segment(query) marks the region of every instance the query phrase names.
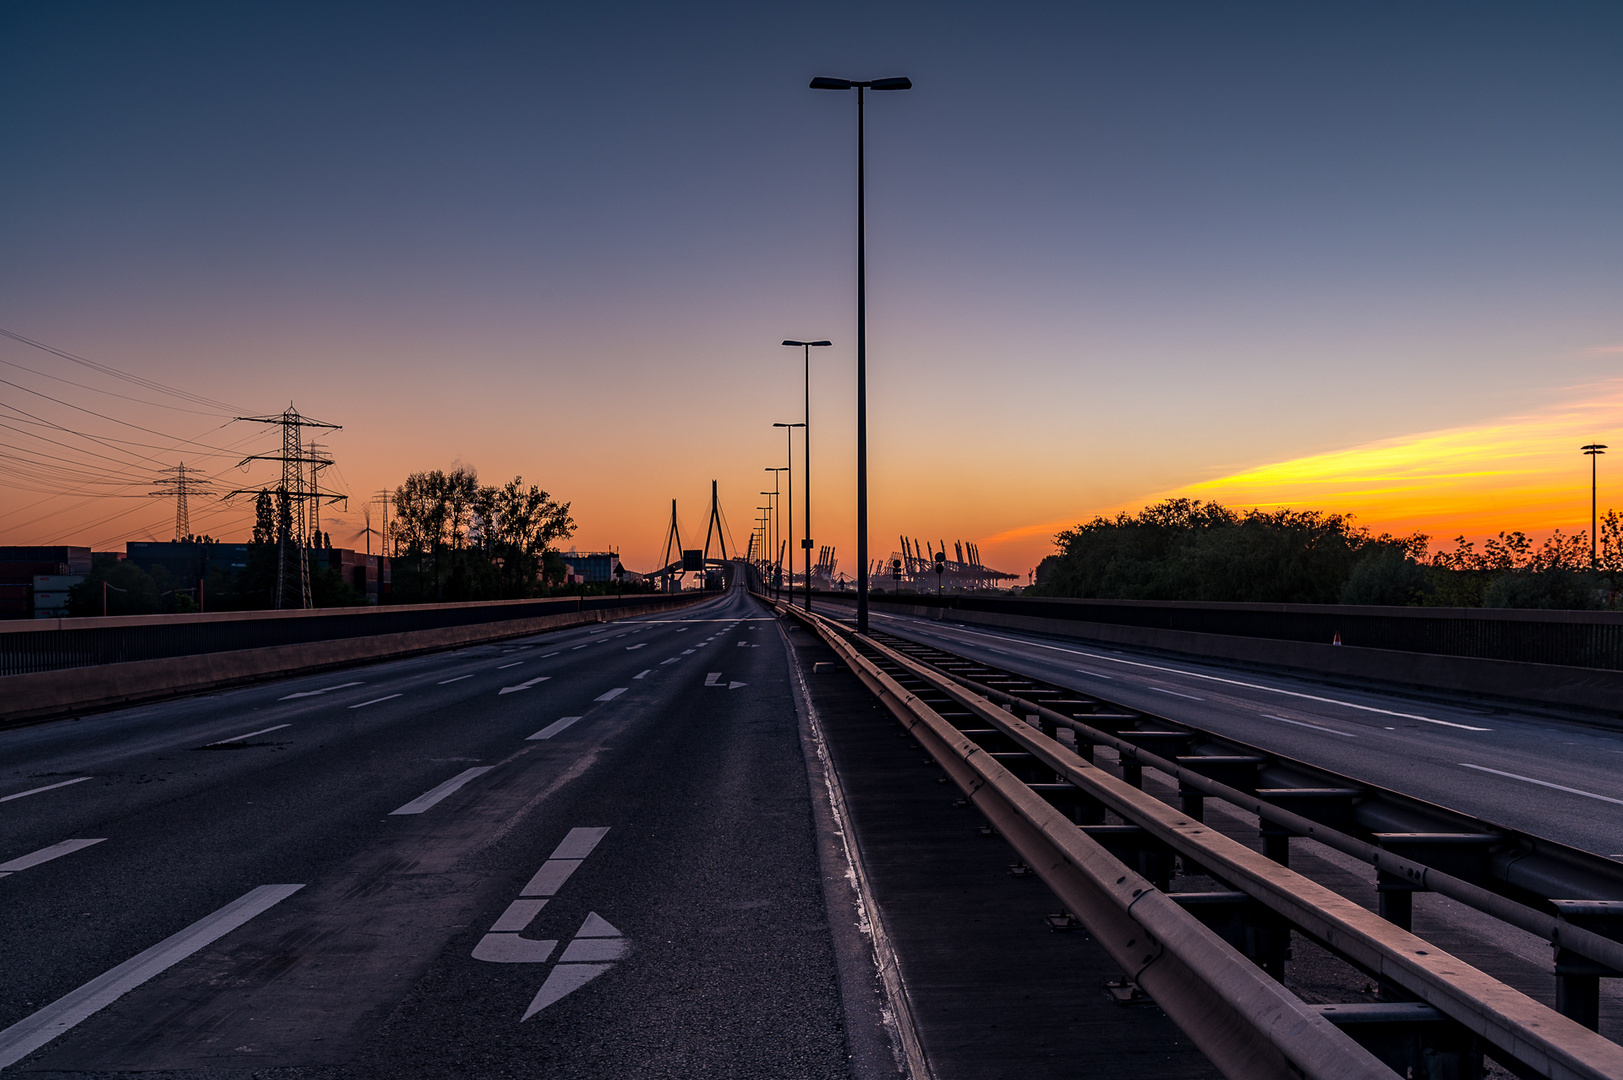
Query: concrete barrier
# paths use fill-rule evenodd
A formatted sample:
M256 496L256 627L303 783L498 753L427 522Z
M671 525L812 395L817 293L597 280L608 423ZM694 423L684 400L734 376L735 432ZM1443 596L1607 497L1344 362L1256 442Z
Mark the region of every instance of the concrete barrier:
M1474 694L1583 709L1623 718L1623 671L1531 663L1139 627L908 604L902 601L870 598L874 609L930 619L1022 630L1071 639L1166 651L1197 657L1296 669L1313 675L1359 678L1424 689Z
M73 668L0 677L0 727L102 710L229 687L236 685L455 648L536 633L610 621L683 607L715 595L698 593L634 607L598 609L450 627L354 637Z

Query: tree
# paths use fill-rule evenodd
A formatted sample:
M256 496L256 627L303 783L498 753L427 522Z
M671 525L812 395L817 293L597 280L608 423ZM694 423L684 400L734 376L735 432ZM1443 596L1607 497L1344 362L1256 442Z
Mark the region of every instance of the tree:
M276 534L275 516L272 497L268 490L261 490L255 498L255 520L251 542L256 545L271 544L275 542Z
M521 596L540 575L545 554L553 542L571 536L575 529L568 503L559 504L535 485L524 487L521 475L501 487L482 487L478 489L473 511L473 532L479 548L497 569L502 593L509 596Z

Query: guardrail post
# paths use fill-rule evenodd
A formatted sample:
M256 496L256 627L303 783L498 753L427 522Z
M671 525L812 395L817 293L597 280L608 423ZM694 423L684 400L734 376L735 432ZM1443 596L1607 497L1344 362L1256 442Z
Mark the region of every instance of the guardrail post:
M1556 1006L1558 1012L1592 1030L1599 1031L1600 979L1604 977L1621 977L1623 973L1557 945L1555 949L1555 972L1557 985ZM1623 931L1623 901L1552 900L1561 921L1615 938Z

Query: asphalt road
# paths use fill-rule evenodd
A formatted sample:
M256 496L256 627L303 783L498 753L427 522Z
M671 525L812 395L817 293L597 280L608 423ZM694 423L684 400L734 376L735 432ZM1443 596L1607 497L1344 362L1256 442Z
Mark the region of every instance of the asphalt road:
M1023 632L899 616L873 611L873 626L1175 721L1189 724L1488 820L1623 861L1623 727L1608 729L1594 721L1443 695L1410 695L1384 688L1331 685L1281 671L1260 672Z
M850 1043L837 977L843 959L829 931L811 801L784 646L767 611L738 590L686 610L0 733L0 1067L9 1075L287 1076L830 1077L849 1075Z

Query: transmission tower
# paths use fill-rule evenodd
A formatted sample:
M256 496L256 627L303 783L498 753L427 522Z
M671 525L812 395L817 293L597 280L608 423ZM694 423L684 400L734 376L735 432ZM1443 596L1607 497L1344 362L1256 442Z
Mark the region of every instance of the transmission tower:
M190 468L181 463L175 467L160 471L160 477L154 481L159 490L148 493L156 497L172 497L176 499L175 542L183 541L190 535L188 499L189 494L205 494L211 482L202 476L202 470Z
M282 465L282 477L277 496L285 495L288 501L290 521L278 521L278 566L274 604L278 609L291 607L312 608L308 550L310 524L318 515L309 511L322 500L336 501L345 497L340 494L320 491L316 481L319 468L332 464L331 459L305 453L302 428L341 430L340 426L303 417L291 404L282 414L235 419L281 426L283 435L282 454L251 455L239 463L239 467L255 460L279 461ZM227 495L258 494L258 489L240 489Z

